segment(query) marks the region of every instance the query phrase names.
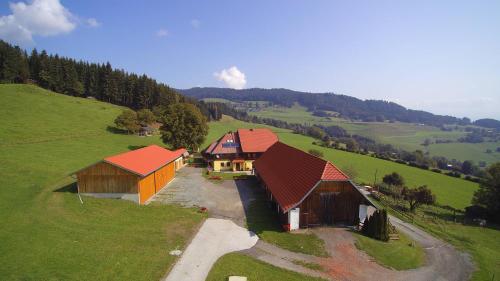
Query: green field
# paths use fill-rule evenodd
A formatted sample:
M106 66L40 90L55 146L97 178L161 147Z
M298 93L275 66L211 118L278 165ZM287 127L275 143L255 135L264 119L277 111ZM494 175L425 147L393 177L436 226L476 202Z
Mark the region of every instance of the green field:
M467 181L396 163L391 161L387 161L363 155L312 145L314 139L285 130L258 124L247 123L236 120L226 116L222 121L209 123L210 129L205 146L222 135L229 130L236 130L237 128L266 127L270 128L277 133L280 140L288 144L306 151L312 148L322 151L325 159L329 160L340 168L345 169L355 170L358 175L355 180L360 183L373 184L376 175L379 183L384 175L395 171L403 175L408 185L411 186L428 185L436 195L438 203L451 206L460 209L470 205L470 201L474 191L478 188L477 184Z
M431 156L443 156L449 159L455 159L460 161L471 160L477 163L483 161L489 164L500 160L500 153L495 153L496 148L500 146L500 142L492 143L482 143L478 144L462 143L430 144L429 149L421 145L427 138L433 142L438 139L441 140L451 140L455 141L466 134L464 131L442 131L435 127L416 124L396 122L395 123L383 122L358 122L332 117L320 117L314 116L303 106L296 105L290 108L282 107L267 107L263 108L258 111L250 112L249 114L265 118L270 118L285 121L291 123L298 123L310 125L316 124L326 126L336 125L342 127L351 134L355 134L370 138L380 143L390 144L395 147L409 151L414 151L418 149L429 152ZM490 154L486 153L487 148L492 149L494 153Z
M56 94L33 86L23 85L0 85L0 220L2 224L0 231L0 276L4 280L158 280L167 272L176 258L167 254L171 250L184 247L205 216L194 210L165 205L159 206L140 206L128 201L83 197L83 205L74 191L73 179L67 175L106 156L152 143L161 144L158 137L147 138L128 135L114 134L108 128L123 108L100 102Z
M224 281L228 280L228 277L233 275L240 276L244 276L248 277L248 280L269 281L285 280L290 281L319 281L325 279L316 278L308 276L273 266L242 254L236 253L231 253L220 258L215 264L211 270L206 280L209 281Z
M365 236L359 233L353 232L357 240L355 244L357 248L365 252L369 255L375 258L378 263L384 266L398 270L404 270L417 268L423 265L425 257L425 254L421 246L420 246L407 237L407 236L399 232L399 240L391 240L388 242L379 241Z

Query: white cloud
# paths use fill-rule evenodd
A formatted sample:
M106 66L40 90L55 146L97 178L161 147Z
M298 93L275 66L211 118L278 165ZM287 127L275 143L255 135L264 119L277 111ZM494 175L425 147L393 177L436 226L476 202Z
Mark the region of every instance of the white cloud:
M169 35L169 34L168 30L164 29L160 29L156 32L156 36L159 37L165 37Z
M200 27L201 23L198 19L192 19L191 22L190 21L192 27L196 29Z
M9 6L12 14L0 17L0 38L19 44L33 43L33 36L37 35L42 36L54 36L71 32L76 26L76 18L57 0L35 0L28 4L24 2L10 3Z
M244 73L239 70L236 66L233 66L228 69L223 69L223 70L219 72L215 72L214 75L216 79L223 82L229 87L235 89L243 89L247 83L246 78Z
M98 19L92 18L88 18L86 21L86 24L87 22L88 26L93 27L98 27L102 24L96 20Z

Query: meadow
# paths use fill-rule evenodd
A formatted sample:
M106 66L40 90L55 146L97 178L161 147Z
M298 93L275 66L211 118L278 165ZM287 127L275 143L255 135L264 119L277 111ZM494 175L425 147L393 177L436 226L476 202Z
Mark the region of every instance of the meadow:
M171 250L183 248L206 216L195 210L166 205L158 206L139 206L135 203L119 200L82 197L83 204L75 192L73 172L110 155L153 143L161 144L158 137L142 137L112 133L110 126L123 108L96 101L60 95L30 85L0 85L0 221L3 225L0 229L0 276L5 280L158 280L168 271L177 258L168 254Z
M355 134L370 138L380 143L390 144L395 147L409 151L421 150L425 152L429 152L431 156L443 156L449 159L455 159L460 161L471 160L476 163L483 161L489 164L500 160L500 153L494 151L500 146L500 142L490 142L477 144L465 143L447 143L435 144L434 140L450 140L455 141L466 134L462 129L451 131L443 131L435 127L409 123L396 122L392 123L388 122L364 122L350 121L345 119L333 117L319 117L315 116L304 107L297 104L290 108L282 107L264 107L257 111L248 112L249 114L265 118L270 118L285 121L291 123L298 123L310 125L316 124L326 126L336 125L341 127L351 134ZM433 143L427 147L422 145L427 138ZM491 149L494 153L486 153L486 149Z

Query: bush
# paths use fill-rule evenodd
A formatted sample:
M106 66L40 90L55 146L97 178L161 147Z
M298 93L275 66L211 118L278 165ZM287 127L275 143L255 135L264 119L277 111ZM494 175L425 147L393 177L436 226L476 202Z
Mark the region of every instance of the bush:
M388 185L391 185L400 186L404 185L404 179L401 175L396 172L393 172L393 173L385 175L383 178L383 182Z
M378 240L385 241L389 241L389 223L386 209L382 210L377 210L369 217L365 219L362 229L362 233L367 236Z
M446 175L459 178L461 177L461 174L455 171L450 171L452 172L447 172Z
M442 171L440 169L434 168L430 170L433 172L438 173L442 173Z

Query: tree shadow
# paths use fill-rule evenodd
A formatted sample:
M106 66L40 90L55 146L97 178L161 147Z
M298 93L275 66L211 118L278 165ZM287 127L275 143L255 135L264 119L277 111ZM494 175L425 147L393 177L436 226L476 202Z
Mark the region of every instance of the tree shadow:
M106 128L107 131L115 134L127 134L129 133L125 130L123 130L113 126L109 126L109 124Z
M77 182L73 182L61 187L54 190L52 191L55 192L64 192L73 193L77 193L78 188L77 187Z
M146 147L146 145L129 145L128 148L130 150L134 150Z

